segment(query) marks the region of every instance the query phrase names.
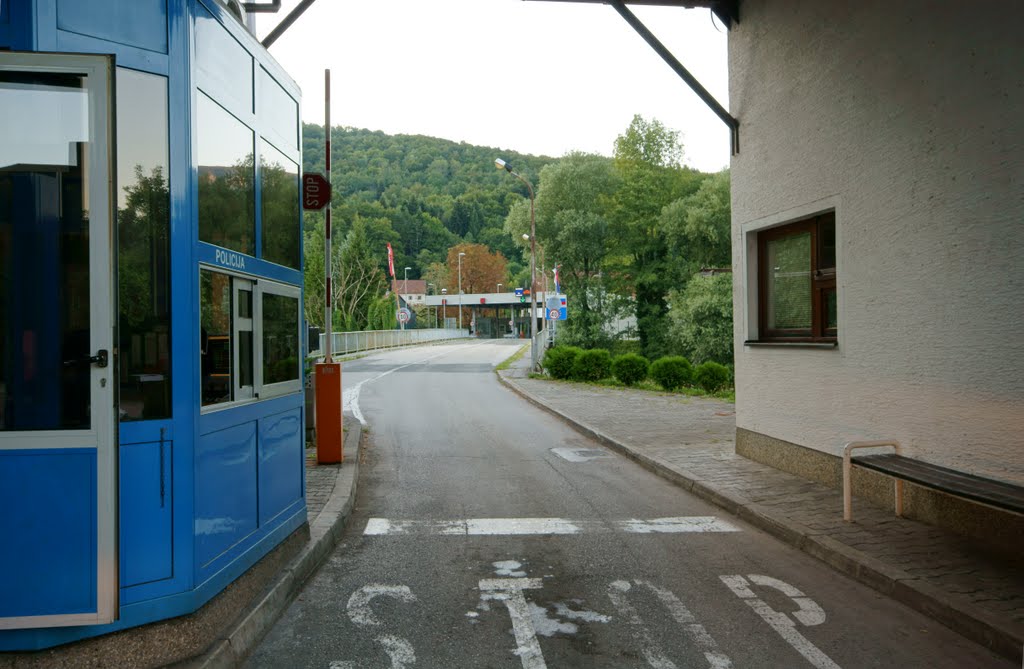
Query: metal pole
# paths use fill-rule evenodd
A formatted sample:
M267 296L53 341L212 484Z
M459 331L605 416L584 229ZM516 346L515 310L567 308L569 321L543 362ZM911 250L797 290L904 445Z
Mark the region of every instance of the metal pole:
M460 252L458 258L458 281L459 303L459 329L461 330L463 326L462 323L462 296L461 279L461 275L462 257L466 254Z
M528 186L530 197L531 233L531 308L530 316L531 332L531 371L536 371L538 354L536 346L536 278L535 274L536 260L535 248L536 244L535 226L534 195L532 187L528 181L520 177Z
M407 282L408 268L404 268L404 279L403 290L407 297L408 294L407 289ZM403 332L405 329L405 321L400 319L400 328Z
M326 333L325 362L332 363L332 303L333 299L332 286L331 231L331 203L329 198L325 211L325 229L324 256L326 277L325 284L325 327ZM326 179L330 193L331 175L331 131L330 108L330 69L325 69L325 163Z

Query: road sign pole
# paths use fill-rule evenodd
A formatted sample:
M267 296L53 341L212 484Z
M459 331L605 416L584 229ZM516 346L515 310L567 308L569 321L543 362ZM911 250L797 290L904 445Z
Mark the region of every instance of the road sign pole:
M341 363L332 361L332 309L331 226L330 186L331 164L330 77L330 70L325 68L325 145L326 197L324 251L325 273L325 359L315 368L315 418L317 463L322 464L331 464L343 462L342 394ZM303 200L305 205L307 199L304 186ZM313 204L321 204L319 200Z

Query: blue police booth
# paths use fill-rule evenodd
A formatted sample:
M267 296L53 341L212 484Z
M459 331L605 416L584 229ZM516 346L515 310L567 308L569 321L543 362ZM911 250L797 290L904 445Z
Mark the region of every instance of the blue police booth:
M35 650L196 611L305 522L301 327L302 267L299 185L301 154L298 88L236 16L215 0L0 0L0 546L0 650Z

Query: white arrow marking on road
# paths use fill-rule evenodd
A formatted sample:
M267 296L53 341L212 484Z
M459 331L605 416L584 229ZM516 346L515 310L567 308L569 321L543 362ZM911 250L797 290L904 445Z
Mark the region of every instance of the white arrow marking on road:
M516 653L520 658L523 669L546 669L546 664L542 654L523 591L525 589L540 589L542 585L541 579L534 578L514 579L486 579L479 581L479 587L482 592L481 598L505 602L513 625L513 630L517 645Z
M375 598L381 596L392 597L406 603L410 603L418 600L408 586L402 585L397 586L391 585L371 584L358 589L350 596L347 606L348 615L353 622L360 625L378 625L382 624L375 618L369 604Z
M841 669L838 665L796 630L796 624L784 613L775 611L755 595L748 585L748 581L741 575L723 575L719 578L740 598L744 601L778 633L786 641L818 669ZM749 580L758 585L772 588L791 598L801 609L793 614L798 621L807 626L819 625L825 621L825 614L820 606L796 588L780 580L761 575L748 575Z
M436 520L392 520L381 518L370 518L364 531L364 535L447 535L472 536L525 535L570 535L586 533L603 533L616 531L641 534L670 533L738 532L739 528L721 519L711 516L698 517L680 517L658 518L644 520L630 519L621 521L573 520L558 518L491 518L442 521Z

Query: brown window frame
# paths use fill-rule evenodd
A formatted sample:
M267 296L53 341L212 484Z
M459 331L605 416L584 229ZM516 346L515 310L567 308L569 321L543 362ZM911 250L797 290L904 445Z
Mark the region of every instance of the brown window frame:
M824 260L823 229L831 224L834 238L835 212L830 211L778 227L757 232L758 276L758 342L833 343L837 341L838 327L829 328L826 321L828 296L837 290L835 265L828 267L820 266ZM812 280L811 303L812 324L810 328L772 329L768 328L768 280L769 276L768 247L769 242L804 233L811 233L811 270Z

